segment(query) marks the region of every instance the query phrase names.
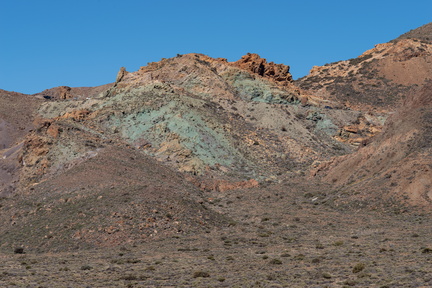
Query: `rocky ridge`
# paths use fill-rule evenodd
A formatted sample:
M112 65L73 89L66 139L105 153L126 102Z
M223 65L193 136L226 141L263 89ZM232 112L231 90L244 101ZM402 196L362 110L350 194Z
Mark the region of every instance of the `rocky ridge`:
M403 98L412 90L422 86L431 75L432 45L413 39L404 39L399 41L376 45L373 49L367 51L357 58L329 64L319 67L315 66L307 76L296 81L299 86L314 95L352 108L385 114L397 108Z
M401 39L416 39L427 42L432 43L432 23L429 23L403 34L394 40L392 41L397 41Z

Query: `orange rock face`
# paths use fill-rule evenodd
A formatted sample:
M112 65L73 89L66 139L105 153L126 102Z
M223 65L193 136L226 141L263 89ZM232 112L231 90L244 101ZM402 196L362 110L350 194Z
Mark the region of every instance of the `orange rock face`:
M239 60L233 63L235 67L236 66L240 68L254 73L264 77L272 79L279 83L290 82L292 81L292 76L289 72L290 67L286 65L282 64L276 64L273 62L267 63L266 59L262 58L257 54L247 53L249 54L245 55Z
M69 99L73 97L71 93L71 87L66 86L62 86L58 88L60 89L59 94L60 99Z
M72 119L75 121L82 121L86 116L90 114L90 111L86 109L81 109L83 110L78 110L70 112L69 112L65 114L61 117L60 118L68 119Z
M47 134L52 137L55 138L57 138L59 136L60 132L60 127L58 125L54 124L52 125L50 125L47 130Z

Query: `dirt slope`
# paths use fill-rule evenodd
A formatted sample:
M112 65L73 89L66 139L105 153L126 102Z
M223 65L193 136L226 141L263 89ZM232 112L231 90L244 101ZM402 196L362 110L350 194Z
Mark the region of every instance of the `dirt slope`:
M432 151L431 147L432 117L432 84L428 83L420 92L411 94L405 99L401 108L389 118L382 133L375 138L373 142L353 154L337 158L321 166L315 173L323 175L325 180L358 193L358 197L367 200L371 198L391 198L402 201L407 200L413 205L428 206L432 205Z
M123 146L118 147L99 147L84 161L77 163L66 171L32 186L27 190L2 201L1 220L3 224L1 230L2 236L1 249L22 246L33 251L65 251L83 248L109 247L127 243L135 243L203 231L213 226L229 225L228 218L206 209L199 202L201 193L196 187L184 180L182 176L160 165L143 154ZM14 206L19 202L19 208Z
M33 120L34 114L37 108L43 101L34 97L14 92L9 92L4 90L0 90L0 197L7 195L14 190L18 181L18 171L21 165L18 160L24 138L33 128Z
M43 101L32 96L14 92L5 91L0 89L0 142L0 149L4 149L9 148L25 136L32 128L33 115L36 109Z

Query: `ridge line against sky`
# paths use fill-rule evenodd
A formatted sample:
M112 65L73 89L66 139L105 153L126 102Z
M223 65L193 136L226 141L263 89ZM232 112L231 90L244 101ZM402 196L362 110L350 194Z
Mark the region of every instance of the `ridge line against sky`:
M180 54L201 53L214 57L220 57L235 61L248 52L256 53L270 61L289 65L294 78L306 75L313 66L356 57L377 44L389 41L410 30L431 22L432 0L412 1L399 4L392 1L311 1L208 1L149 1L127 0L121 2L109 0L64 1L44 0L1 1L0 35L2 40L0 47L0 89L31 94L50 88L63 85L74 87L95 86L113 82L119 68L125 66L128 71L136 71L141 66Z

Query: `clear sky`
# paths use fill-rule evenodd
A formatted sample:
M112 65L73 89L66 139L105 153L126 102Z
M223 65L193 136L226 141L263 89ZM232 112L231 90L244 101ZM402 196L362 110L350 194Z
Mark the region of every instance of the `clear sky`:
M235 61L248 52L257 53L268 60L289 65L294 78L306 75L312 66L356 57L376 44L386 42L402 34L432 21L432 1L371 0L357 1L327 1L229 0L208 1L188 0L116 0L0 0L0 89L31 94L53 87L64 85L73 87L102 85L114 81L119 68L124 65L128 71L135 71L148 63L186 53L200 53Z

